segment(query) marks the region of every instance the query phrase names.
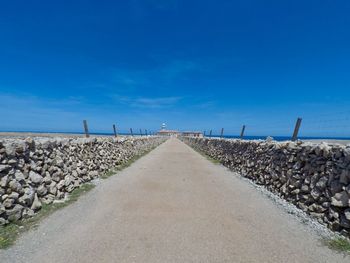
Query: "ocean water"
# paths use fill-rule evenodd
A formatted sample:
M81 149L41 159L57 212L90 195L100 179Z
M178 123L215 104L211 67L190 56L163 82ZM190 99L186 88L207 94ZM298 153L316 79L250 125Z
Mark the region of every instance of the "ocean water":
M304 136L298 137L299 140L350 140L350 137L320 137L314 136L316 137L310 136L311 137ZM264 140L269 136L244 136L244 138L242 139L249 140ZM291 140L291 137L289 136L270 136L276 141L287 141ZM239 136L231 135L225 135L222 137L227 138L234 138L238 139L240 138ZM217 135L213 135L212 137L218 138L221 136Z
M301 136L297 138L300 140L350 140L350 137L345 137L317 136ZM60 134L67 134L84 135L84 133L82 132L67 132L61 131L63 132L41 131L23 131L19 132L17 131L13 131L11 132L26 133L39 133ZM249 140L264 140L269 136L244 136L244 138L242 139ZM287 141L291 140L291 136L270 136L276 141ZM113 133L101 132L90 132L90 135L110 136L114 136L114 134ZM240 137L236 135L224 135L223 138L232 138L239 139ZM122 133L118 133L118 135L130 135L130 133L126 133L120 132ZM216 138L220 138L220 135L213 135L210 137ZM138 136L141 134L139 133L133 133L134 135ZM208 134L206 137L209 138ZM8 132L10 131L5 131Z

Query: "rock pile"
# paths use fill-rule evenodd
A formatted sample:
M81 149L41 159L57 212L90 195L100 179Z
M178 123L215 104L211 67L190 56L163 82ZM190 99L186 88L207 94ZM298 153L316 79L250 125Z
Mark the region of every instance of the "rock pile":
M71 192L82 184L100 176L113 167L123 163L136 155L140 154L160 144L165 139L158 137L124 138L115 138L67 139L59 138L49 139L45 138L31 139L6 139L0 142L0 225L30 217L41 208L42 203L49 204L55 200L64 198L66 194Z
M267 189L294 204L299 208L310 215L321 223L326 225L331 229L350 238L350 146L334 145L323 143L318 144L303 142L248 141L239 140L196 138L183 138L184 142L215 159L231 169L252 180L259 185L264 185Z

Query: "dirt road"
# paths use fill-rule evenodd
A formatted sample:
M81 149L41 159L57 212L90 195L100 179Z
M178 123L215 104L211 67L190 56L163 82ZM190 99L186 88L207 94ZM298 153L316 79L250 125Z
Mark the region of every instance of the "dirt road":
M0 262L140 262L144 263L185 262L349 262L350 258L337 253L324 246L317 235L279 207L248 183L221 166L212 163L175 138L171 139L118 174L102 182L94 189L75 203L55 213L43 221L38 228L27 233L19 239L15 246L5 251L0 251Z

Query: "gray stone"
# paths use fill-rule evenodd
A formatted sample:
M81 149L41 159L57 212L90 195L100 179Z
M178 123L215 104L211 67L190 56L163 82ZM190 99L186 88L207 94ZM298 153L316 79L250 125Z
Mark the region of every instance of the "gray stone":
M0 164L0 173L4 173L8 171L13 167L9 165L4 165Z
M36 193L35 192L34 200L31 207L32 210L36 211L41 209L42 205Z
M5 206L0 203L0 216L4 214L6 212L6 208L4 207Z
M12 190L17 192L21 193L23 192L23 188L21 184L15 180L11 180L13 181L10 181L9 186Z
M350 220L350 207L348 210L347 208L344 212L344 216L345 214L346 219Z
M56 158L55 161L56 166L60 167L61 168L65 167L64 166L64 161L60 158Z
M87 174L92 178L94 178L98 177L98 171L91 171Z
M21 171L17 170L16 169L15 176L16 180L19 182L23 182L25 181L25 177L23 173Z
M22 218L27 219L33 216L34 216L34 211L32 209L28 208L24 208L22 214Z
M339 182L342 184L346 185L350 183L350 172L347 170L343 170L341 174L340 173Z
M6 198L3 202L4 207L6 208L10 208L14 205L15 201L14 199L10 198Z
M333 195L334 195L342 190L342 185L337 181L332 181L330 184L330 190L332 194Z
M25 193L23 196L19 197L18 202L23 205L26 206L31 206L34 198L34 192L30 193Z
M53 202L55 199L55 195L50 194L44 197L46 198L43 199L43 203L48 204L46 205L53 203Z
M65 180L61 180L56 186L58 190L60 190L64 187L65 183Z
M7 220L4 218L0 217L0 226L1 226L5 225L9 223L8 220Z
M8 219L8 221L13 222L20 220L22 217L23 206L16 204L13 208L6 211Z
M43 180L43 177L37 173L32 171L30 171L29 176L29 177L32 183L33 182L35 184L41 184Z
M37 189L37 193L39 196L43 196L47 194L47 189L44 185L40 185Z
M66 176L65 181L64 179L64 184L66 187L70 185L71 183L72 185L73 180L74 179L69 176Z
M311 195L316 201L321 195L321 192L316 188L314 188L313 190L312 188Z
M348 207L349 205L349 194L347 192L343 191L339 193L336 193L331 199L331 203L333 206L342 207Z
M9 181L9 176L6 175L6 176L1 177L0 180L0 187L1 187L5 188L7 185Z
M12 192L9 196L9 198L16 200L14 201L18 200L19 196L19 193L15 192Z
M350 227L350 220L348 220L345 216L341 215L340 218L340 225L345 228L349 229Z
M43 182L46 184L51 184L52 180L51 176L49 174L47 175L43 178Z
M66 190L69 194L71 192L75 189L75 185L74 184L70 184L66 189Z
M308 185L302 185L301 190L302 192L307 193L311 190L310 189Z
M58 171L53 174L52 175L51 177L53 181L58 182L60 181L63 176L62 170L61 172L60 170Z
M321 177L316 184L316 187L321 190L325 189L327 185L328 180L329 179L325 177Z

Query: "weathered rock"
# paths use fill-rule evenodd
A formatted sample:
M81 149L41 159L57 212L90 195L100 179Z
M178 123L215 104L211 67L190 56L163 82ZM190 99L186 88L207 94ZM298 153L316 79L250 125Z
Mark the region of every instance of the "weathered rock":
M20 220L22 217L23 206L16 204L13 208L6 211L8 219L8 221L13 222Z
M60 181L63 176L63 174L61 170L58 170L60 171L56 171L54 174L53 173L51 177L53 181L58 182Z
M344 212L344 214L347 220L350 220L350 207L348 210L347 208Z
M53 203L53 202L55 199L55 195L49 194L48 196L47 194L43 200L43 203L48 205L49 204Z
M0 173L4 173L8 171L13 167L9 165L4 165L0 164Z
M347 192L343 191L342 192L335 194L334 197L331 198L331 203L333 206L342 207L348 207L349 205L349 194Z
M161 143L165 139L154 137L136 139L134 138L125 138L59 139L44 139L40 138L36 140L29 138L25 140L19 139L10 139L4 144L0 141L0 224L4 224L8 223L7 216L7 211L11 211L11 220L17 220L20 216L20 207L23 208L22 215L23 219L32 216L34 212L41 208L41 203L49 204L55 200L64 198L67 193L71 192L81 184L99 176L101 171L105 171L141 152Z
M248 141L233 139L224 139L190 138L181 138L192 147L219 161L231 169L252 180L257 184L265 186L269 190L279 195L314 217L320 222L325 223L332 229L346 235L350 234L348 227L350 200L350 148L339 145L332 145L325 143L318 144L314 143L305 143L300 141L296 143L267 141Z
M9 223L9 221L4 218L0 217L0 226L1 226L5 225Z
M9 196L9 198L16 200L14 201L18 200L19 196L19 193L15 192L12 192Z
M98 173L99 175L98 171L91 171L87 174L92 178L94 178L98 177Z
M13 181L10 181L9 186L12 190L17 192L21 193L23 192L23 188L21 184L15 180L11 180Z
M60 190L64 187L65 183L65 180L63 180L59 182L56 186L58 190Z
M314 188L311 192L311 196L316 200L320 197L322 193L316 188Z
M40 210L42 206L42 205L36 193L34 196L34 200L32 204L31 209L34 211Z
M19 170L16 170L15 175L15 179L19 182L23 182L25 181L25 177L23 173Z
M341 226L347 229L350 229L350 220L348 220L345 216L341 215L340 218L340 226Z
M44 185L40 185L37 189L37 192L38 196L45 196L47 193L47 189Z
M49 184L51 184L52 180L50 175L49 174L47 175L43 178L43 182L48 185Z
M22 218L27 219L33 216L34 216L34 211L32 209L28 208L24 208L22 214Z
M330 184L330 190L332 194L333 195L334 195L342 190L342 185L337 181L332 181Z
M19 197L18 201L21 205L30 207L31 206L34 199L34 191L27 191L23 196Z
M3 202L3 206L6 208L10 208L14 205L15 201L13 198L6 198Z
M327 185L328 179L327 177L321 177L316 184L316 187L321 190L325 189Z
M1 217L4 213L5 215L6 209L3 204L0 204L0 215Z
M348 170L343 170L340 175L339 182L342 184L346 185L350 183L350 171Z
M29 177L32 183L33 182L35 184L41 184L43 180L43 177L37 173L32 171L30 171L29 176Z

